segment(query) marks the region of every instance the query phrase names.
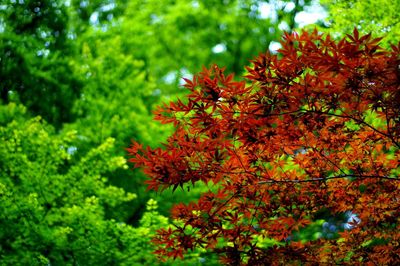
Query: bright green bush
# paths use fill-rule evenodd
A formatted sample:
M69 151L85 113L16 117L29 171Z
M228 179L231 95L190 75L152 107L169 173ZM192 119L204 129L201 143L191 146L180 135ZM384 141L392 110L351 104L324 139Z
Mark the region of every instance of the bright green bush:
M127 168L126 162L123 157L113 155L114 140L109 138L79 158L74 144L80 136L74 131L57 134L54 129L39 117L31 118L27 117L25 107L13 103L6 105L0 105L0 257L1 265L156 265L178 265L172 261L160 263L153 254L153 247L150 241L158 228L170 226L168 219L158 213L157 201L151 199L147 202L146 209L136 228L121 220L121 205L134 203L135 194L125 192L123 189L110 185L104 175L109 172ZM181 265L195 265L199 263L201 253L197 252L188 257Z
M92 149L78 161L73 164L74 148L72 143L77 136L75 132L68 132L60 136L55 133L53 128L42 121L39 117L30 119L25 117L23 107L12 104L1 106L0 137L0 225L0 260L6 265L29 265L49 262L53 265L61 265L78 263L84 265L107 262L111 263L119 259L118 251L128 244L122 242L121 246L117 246L118 235L130 233L125 228L117 226L119 221L105 218L106 209L116 208L122 203L134 199L136 195L127 193L122 189L107 185L107 180L102 177L103 173L125 166L125 160L121 157L112 156L109 151L113 145L113 139L108 139L99 146Z

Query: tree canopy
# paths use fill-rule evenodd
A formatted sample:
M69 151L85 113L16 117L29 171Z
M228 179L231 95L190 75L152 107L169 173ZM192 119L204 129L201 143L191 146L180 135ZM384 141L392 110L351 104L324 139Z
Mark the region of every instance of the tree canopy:
M77 77L73 74L73 70L70 63L75 46L72 40L68 38L68 19L67 10L64 1L36 1L32 0L22 1L7 1L2 2L2 7L0 11L1 17L0 51L1 57L0 65L1 91L1 98L4 104L17 99L30 109L32 113L42 116L49 122L59 126L61 122L72 121L70 103L79 97L81 85Z
M375 36L382 36L386 37L380 42L382 46L389 48L391 44L395 44L400 41L400 17L399 13L400 9L400 5L399 1L393 0L368 1L346 0L333 0L335 1L322 0L321 3L325 5L329 12L329 26L328 30L332 32L336 36L343 36L346 32L350 32L353 27L357 27L360 32L365 33L371 33Z
M400 154L399 85L400 46L392 46L390 50L384 50L378 44L381 39L373 39L370 34L361 36L355 28L354 33L336 42L328 35L321 35L317 31L285 34L279 56L266 52L253 60L243 80L237 81L217 66L204 70L193 78L185 80L189 95L184 99L164 105L157 110L155 118L163 123L174 124L175 130L161 149L144 148L135 141L129 150L132 162L147 174L149 188L157 190L187 188L202 183L209 185L209 191L202 194L198 201L176 205L172 211L174 226L160 230L153 242L158 245L157 254L176 258L197 247L209 249L221 255L222 262L228 265L275 265L307 262L340 264L352 262L364 264L396 264L400 262L399 254L400 204L397 196L400 188L399 171ZM328 224L337 235L319 235L314 239L305 241L297 236L324 216L337 217L336 224Z

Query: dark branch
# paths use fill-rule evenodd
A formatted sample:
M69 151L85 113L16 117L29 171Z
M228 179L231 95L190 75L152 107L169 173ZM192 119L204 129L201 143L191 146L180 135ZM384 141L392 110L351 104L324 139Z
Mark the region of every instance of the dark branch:
M288 179L282 180L270 180L262 181L258 182L258 184L279 183L304 183L309 182L324 181L332 179L355 178L353 179L365 179L372 178L390 180L396 181L400 181L400 179L396 177L381 176L373 175L365 175L361 176L357 175L338 175L340 176L335 176L320 178L316 178L301 180L292 180Z

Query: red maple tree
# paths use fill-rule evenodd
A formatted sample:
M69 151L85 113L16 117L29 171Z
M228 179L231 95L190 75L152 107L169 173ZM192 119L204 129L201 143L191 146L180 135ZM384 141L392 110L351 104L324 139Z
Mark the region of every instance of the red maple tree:
M190 92L186 99L158 108L155 118L163 123L173 123L176 129L163 148L144 148L136 142L128 149L132 162L151 178L147 182L150 189L161 190L170 187L176 188L201 182L209 185L209 192L203 194L197 202L176 205L172 211L172 218L177 221L175 227L160 230L154 241L159 247L156 252L161 256L180 257L187 251L201 246L219 254L223 263L229 265L280 265L324 263L362 265L400 265L400 259L400 63L400 45L392 47L391 51L384 50L378 45L379 39L372 39L370 35L361 36L356 29L352 34L337 42L330 37L314 32L285 34L278 55L266 53L253 60L243 81L235 81L233 75L225 75L224 70L215 66L205 69L191 80L186 80L186 87ZM307 241L294 237L297 232L314 223L323 212L334 218L348 214L347 225L337 231L337 237L322 237ZM273 244L265 245L259 243L267 239Z

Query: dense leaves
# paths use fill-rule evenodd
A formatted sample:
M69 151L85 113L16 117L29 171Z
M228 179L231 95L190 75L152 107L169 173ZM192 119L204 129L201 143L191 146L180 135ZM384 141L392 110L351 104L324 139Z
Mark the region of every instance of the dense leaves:
M197 247L209 249L221 255L222 262L228 265L262 265L303 262L327 263L386 264L394 265L400 262L400 219L399 182L400 142L399 99L400 71L400 46L393 46L389 52L378 46L379 39L372 39L370 35L361 36L355 29L353 34L337 42L316 32L285 34L279 55L262 54L253 60L243 81L238 81L216 66L205 69L184 85L191 92L185 99L165 105L156 111L156 119L175 126L176 130L161 149L143 148L139 143L133 143L129 150L132 162L149 176L148 187L157 190L190 186L200 183L208 184L209 190L196 202L174 206L171 217L179 221L174 228L160 230L154 241L158 246L158 255L170 257L182 257L184 253ZM315 223L321 216L346 217L345 224L338 232L338 237L321 237L316 240L301 242L295 237L298 232Z
M18 100L28 107L31 112L44 118L49 122L57 126L64 122L73 120L70 106L79 95L81 85L78 78L74 75L71 63L74 46L73 41L68 36L68 19L67 8L63 1L36 1L32 0L22 1L11 1L7 0L2 2L0 13L1 28L0 33L0 76L1 82L0 86L1 100L5 103Z
M349 0L336 0L332 1L328 0L321 0L321 3L326 5L330 15L328 24L331 32L336 36L343 36L345 32L350 32L355 25L362 32L385 36L381 43L382 46L389 48L390 44L397 43L400 39L400 18L399 14L400 6L400 2L396 0L365 1Z
M0 107L0 260L2 265L127 265L159 264L153 254L153 246L150 242L156 230L169 225L168 219L158 213L156 200L147 201L145 212L135 228L124 222L121 208L126 204L132 205L136 196L110 184L105 176L107 172L127 167L124 157L112 155L114 139L109 138L97 147L92 148L81 159L76 157L76 149L72 144L78 136L73 130L62 135L56 135L54 129L39 118L28 119L25 108L19 105L10 104ZM202 253L198 251L182 263L184 265L197 263ZM161 265L177 265L173 262L166 262Z
M256 0L234 0L224 1L206 0L192 1L182 0L172 1L168 0L164 1L152 0L147 1L135 0L127 4L125 14L121 22L116 24L113 34L121 37L123 47L125 52L133 54L144 63L143 68L149 81L156 81L158 91L171 96L182 91L177 89L182 77L186 77L199 71L202 65L208 65L216 63L226 66L228 70L240 75L244 70L243 65L247 63L248 59L267 49L271 43L279 38L283 29L292 30L298 26L295 22L296 15L308 7L311 1L273 1L267 2Z
M135 195L113 186L108 185L103 173L126 166L123 157L109 156L113 141L109 139L83 156L78 162L74 162L74 148L70 143L77 137L75 132L69 132L62 136L55 135L53 128L38 118L26 119L25 108L12 104L1 107L0 134L1 143L0 148L0 207L1 211L0 220L2 227L0 235L0 255L3 265L21 264L40 265L51 263L56 265L63 264L92 264L103 262L123 261L119 253L130 245L128 239L122 241L120 248L114 249L117 235L121 234L132 238L131 229L119 226L119 221L111 219L109 209L118 209L123 202L134 200ZM107 252L107 256L102 255Z

